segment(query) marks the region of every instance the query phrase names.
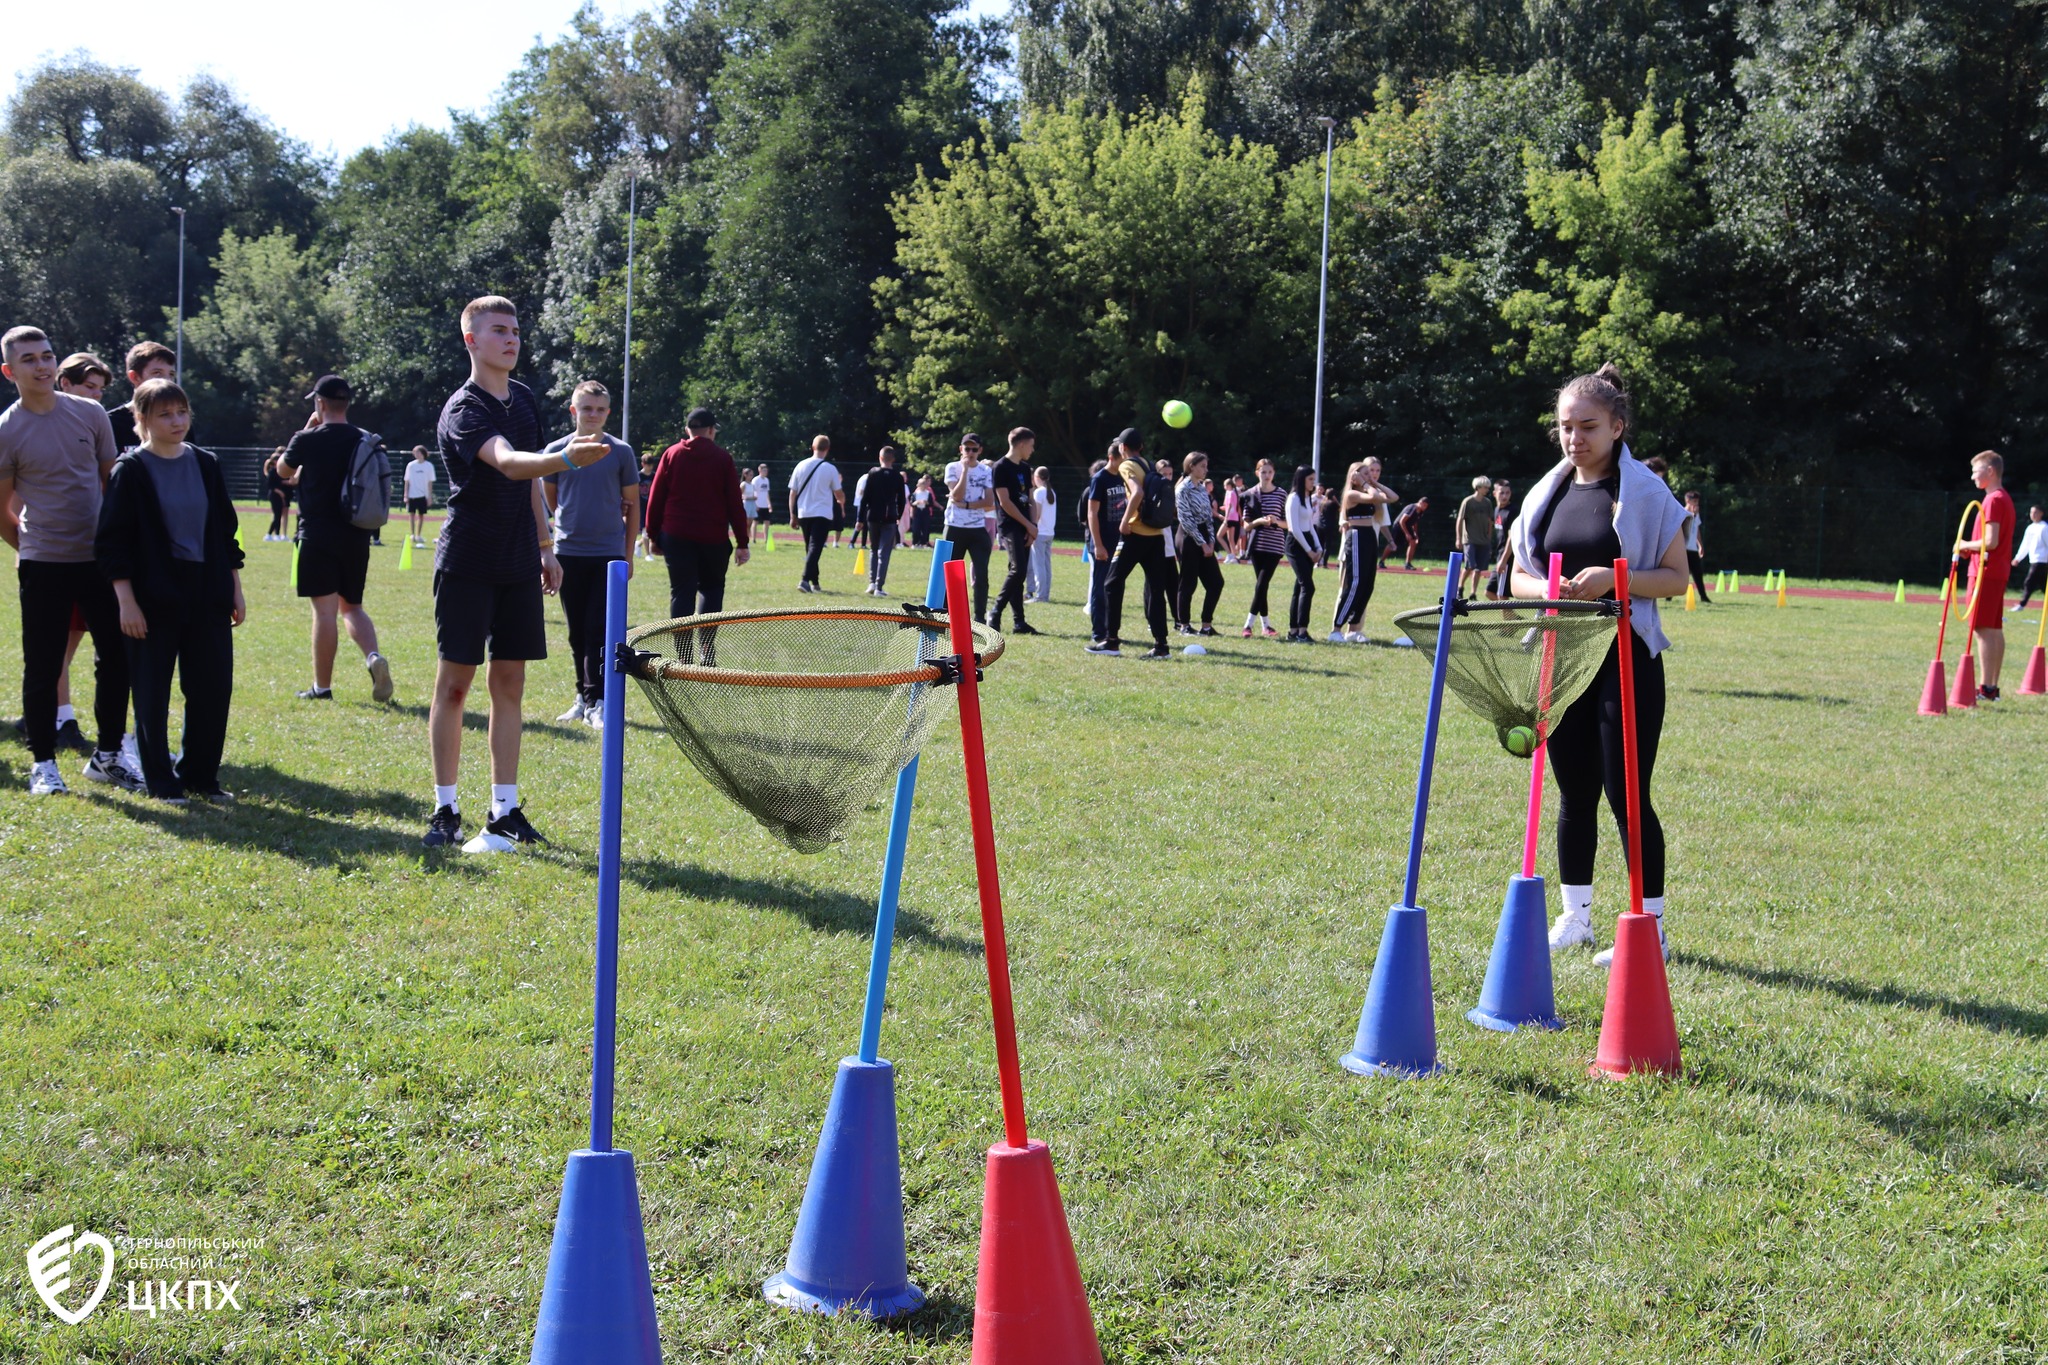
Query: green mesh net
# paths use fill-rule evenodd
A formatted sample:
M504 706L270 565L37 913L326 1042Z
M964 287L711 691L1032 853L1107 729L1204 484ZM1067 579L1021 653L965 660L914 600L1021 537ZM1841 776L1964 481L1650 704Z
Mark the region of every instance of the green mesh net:
M906 610L847 610L714 613L643 626L629 633L630 668L675 743L710 782L790 847L810 854L842 838L851 820L874 804L931 733L933 694L951 676L938 660L950 655L947 616ZM1003 652L1003 637L977 624L976 650L984 667Z
M1606 601L1460 603L1454 610L1446 672L1446 685L1473 710L1494 725L1503 749L1527 757L1531 737L1513 734L1526 729L1537 743L1547 738L1556 719L1585 691L1597 674L1617 636L1618 603ZM1428 607L1399 613L1393 621L1433 664L1439 637L1441 607Z

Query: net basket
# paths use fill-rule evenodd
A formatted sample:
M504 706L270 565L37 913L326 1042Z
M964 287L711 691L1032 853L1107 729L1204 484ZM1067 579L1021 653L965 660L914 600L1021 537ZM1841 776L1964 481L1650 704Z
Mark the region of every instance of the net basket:
M1445 682L1453 693L1495 726L1497 738L1508 752L1527 756L1509 739L1517 727L1533 731L1538 743L1547 739L1556 720L1592 683L1616 638L1620 604L1609 601L1558 601L1546 602L1458 603L1454 608ZM1439 639L1441 607L1426 607L1397 614L1393 621L1433 664Z
M792 610L706 614L639 627L626 636L627 663L675 743L710 782L791 848L811 854L842 838L851 820L874 803L930 735L933 692L952 679L946 615L912 610L860 609L813 611ZM983 667L1000 656L1005 644L1000 634L976 624L976 652Z

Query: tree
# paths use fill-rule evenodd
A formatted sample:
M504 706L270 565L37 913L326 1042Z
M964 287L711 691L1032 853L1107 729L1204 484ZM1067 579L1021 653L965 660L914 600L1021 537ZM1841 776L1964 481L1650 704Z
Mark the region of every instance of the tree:
M310 251L302 251L284 230L274 229L260 237L243 239L231 230L222 237L220 254L212 264L218 281L203 310L189 320L186 331L192 369L205 378L228 411L208 414L208 425L216 430L230 423L254 432L282 433L304 423L306 393L319 374L342 368L340 302L331 294L323 262Z

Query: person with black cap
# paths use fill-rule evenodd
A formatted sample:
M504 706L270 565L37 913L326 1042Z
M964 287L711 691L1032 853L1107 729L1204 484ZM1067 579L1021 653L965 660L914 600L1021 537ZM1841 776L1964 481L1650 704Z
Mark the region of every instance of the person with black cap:
M999 532L1009 557L1008 571L987 624L999 630L1005 604L1012 608L1015 634L1035 634L1039 632L1026 622L1024 610L1026 580L1030 569L1032 547L1038 535L1037 507L1031 497L1032 473L1028 462L1035 447L1035 433L1021 426L1009 432L1006 456L995 461L991 474L994 493L999 505Z
M732 456L714 441L719 424L709 408L694 408L686 418L687 437L664 452L657 464L648 498L647 525L658 533L652 538L667 562L670 585L669 615L679 617L722 611L729 561L743 565L749 561L751 534L740 489L739 473Z
M974 613L977 620L986 620L989 590L987 578L992 542L986 520L996 507L992 470L981 461L983 442L977 433L965 433L959 445L960 459L947 465L943 475L947 491L944 516L945 536L955 546L955 556L970 559L974 593Z
M353 524L344 505L344 495L363 430L347 421L353 390L344 378L333 374L321 376L307 396L314 407L307 427L294 434L278 461L278 469L298 492L300 512L297 595L310 600L312 613L312 686L296 694L303 700L331 700L333 670L341 626L364 655L375 702L387 702L394 693L390 666L379 650L375 625L363 607L372 533Z
M1166 553L1165 534L1173 526L1170 512L1163 526L1146 518L1147 507L1160 499L1168 510L1173 503L1170 481L1157 474L1142 456L1140 433L1129 427L1119 434L1114 445L1120 457L1114 469L1125 485L1126 499L1124 513L1119 529L1121 536L1106 583L1103 621L1098 623L1103 637L1087 647L1090 654L1120 655L1120 633L1125 586L1131 574L1142 568L1145 579L1145 612L1154 645L1142 658L1168 659L1167 630L1168 604L1174 593L1174 575ZM1151 494L1154 481L1164 488L1157 500Z

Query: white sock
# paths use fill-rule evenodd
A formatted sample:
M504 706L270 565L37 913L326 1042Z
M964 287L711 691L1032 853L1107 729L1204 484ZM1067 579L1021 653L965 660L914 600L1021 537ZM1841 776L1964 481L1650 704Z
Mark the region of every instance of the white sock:
M457 788L455 784L443 785L436 784L435 789L435 800L437 808L446 807L459 812L459 803L457 795Z
M74 721L76 717L75 708L70 704L62 704L57 707L56 716L56 724L61 727L65 723Z
M365 656L365 664L368 666L373 664L382 657L379 651L371 650Z
M1252 629L1255 625L1257 619L1255 613L1248 613L1244 625L1244 629Z
M1262 615L1258 618L1262 629L1268 630L1272 629L1270 618L1266 616Z
M1646 896L1643 901L1644 912L1652 916L1661 918L1665 907L1665 900L1664 896L1650 897Z
M1567 884L1562 887L1563 899L1567 912L1575 918L1589 920L1594 889L1589 885L1576 886Z
M519 805L519 797L517 784L494 784L492 786L492 798L489 817L494 820L501 818L505 813Z

